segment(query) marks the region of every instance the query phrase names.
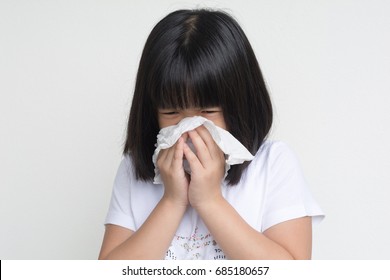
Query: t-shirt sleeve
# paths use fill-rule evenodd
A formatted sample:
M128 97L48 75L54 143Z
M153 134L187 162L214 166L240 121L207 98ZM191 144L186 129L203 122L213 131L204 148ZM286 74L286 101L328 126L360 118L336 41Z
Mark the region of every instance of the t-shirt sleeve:
M269 177L267 187L262 223L262 231L264 231L272 226L285 221L306 216L311 216L313 224L317 224L324 218L324 214L318 204L313 197L309 190L299 162L296 156L290 148L285 143L277 142L270 147L268 157L268 171Z
M105 224L112 224L121 226L129 229L134 231L135 229L134 217L131 208L131 184L132 178L131 159L126 155L122 160L119 166L114 182L111 199L108 212L105 220Z

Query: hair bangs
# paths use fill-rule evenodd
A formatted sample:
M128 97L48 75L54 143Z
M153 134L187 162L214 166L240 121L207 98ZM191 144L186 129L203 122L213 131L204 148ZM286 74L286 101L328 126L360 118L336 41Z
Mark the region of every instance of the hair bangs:
M159 79L160 83L153 91L151 98L155 108L175 108L179 109L194 108L204 108L217 106L221 106L221 93L217 92L220 86L210 73L205 73L204 69L209 69L211 68L198 62L205 60L194 59L189 55L187 50L186 55L178 55L167 64L161 71Z

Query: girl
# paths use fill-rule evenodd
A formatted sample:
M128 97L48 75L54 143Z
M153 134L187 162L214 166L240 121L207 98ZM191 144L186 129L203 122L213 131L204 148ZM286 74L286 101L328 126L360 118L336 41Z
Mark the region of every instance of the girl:
M244 33L235 20L224 12L204 10L179 10L168 15L155 26L147 40L140 62L128 124L124 155L115 180L110 207L106 220L106 230L99 258L106 259L309 259L311 255L312 222L319 221L323 214L309 193L296 158L285 144L266 140L272 121L272 105L256 57ZM182 119L191 116L203 116L229 132L243 144L256 157L250 162L232 166L224 181L225 157L206 128L202 126L183 135L173 147L161 151L157 160L163 182L159 185L153 185L154 167L152 160L157 134L161 128L177 124ZM183 158L189 161L191 176L187 175L183 169ZM195 154L185 143L188 137L196 148Z

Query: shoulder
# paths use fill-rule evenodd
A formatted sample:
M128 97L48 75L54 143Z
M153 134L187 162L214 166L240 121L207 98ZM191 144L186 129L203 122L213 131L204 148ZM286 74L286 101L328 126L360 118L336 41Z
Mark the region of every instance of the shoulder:
M132 189L136 188L141 187L153 186L152 181L145 181L137 179L133 162L131 155L127 154L124 154L120 162L115 179L115 183L114 186L120 188Z
M133 180L134 174L132 166L132 161L130 155L126 154L122 157L122 158L119 165L115 179L115 185L123 185L124 183L128 183Z
M279 141L265 141L257 153L254 160L254 173L259 174L265 174L264 194L265 196L263 208L263 212L262 229L263 231L275 224L292 219L307 216L313 217L313 222L318 222L325 216L310 191L299 160L296 154L286 143Z
M263 142L263 143L256 154L271 153L273 154L288 153L292 152L292 150L287 143L283 142L284 141L271 140L267 140Z
M261 182L262 188L268 191L276 187L279 187L288 181L299 181L303 184L304 180L301 165L295 153L285 142L279 141L265 140L255 155L254 158L249 165L246 171L243 182L257 183Z
M285 142L279 141L274 141L266 140L256 154L253 162L249 165L248 176L257 182L259 178L263 178L263 185L268 195L274 193L284 192L285 193L302 193L306 189L307 184L302 167L295 152Z
M299 165L299 161L297 156L295 152L291 149L289 145L282 141L278 141L266 140L261 146L257 152L253 161L253 164L262 166L267 165L268 167L273 169L291 166Z

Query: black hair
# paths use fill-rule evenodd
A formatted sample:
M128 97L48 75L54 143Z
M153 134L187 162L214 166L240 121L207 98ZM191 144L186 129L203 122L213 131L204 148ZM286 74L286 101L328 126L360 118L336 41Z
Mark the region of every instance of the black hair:
M247 38L237 22L225 12L201 9L199 10L179 10L171 13L162 19L152 30L146 42L139 65L133 99L129 117L124 153L131 155L137 179L150 180L154 178L154 168L152 158L159 129L157 114L158 108L180 108L221 106L227 129L235 137L253 154L257 152L268 134L272 124L272 106L258 62ZM244 164L232 166L228 173L227 180L230 185L239 183L242 173L250 162Z

